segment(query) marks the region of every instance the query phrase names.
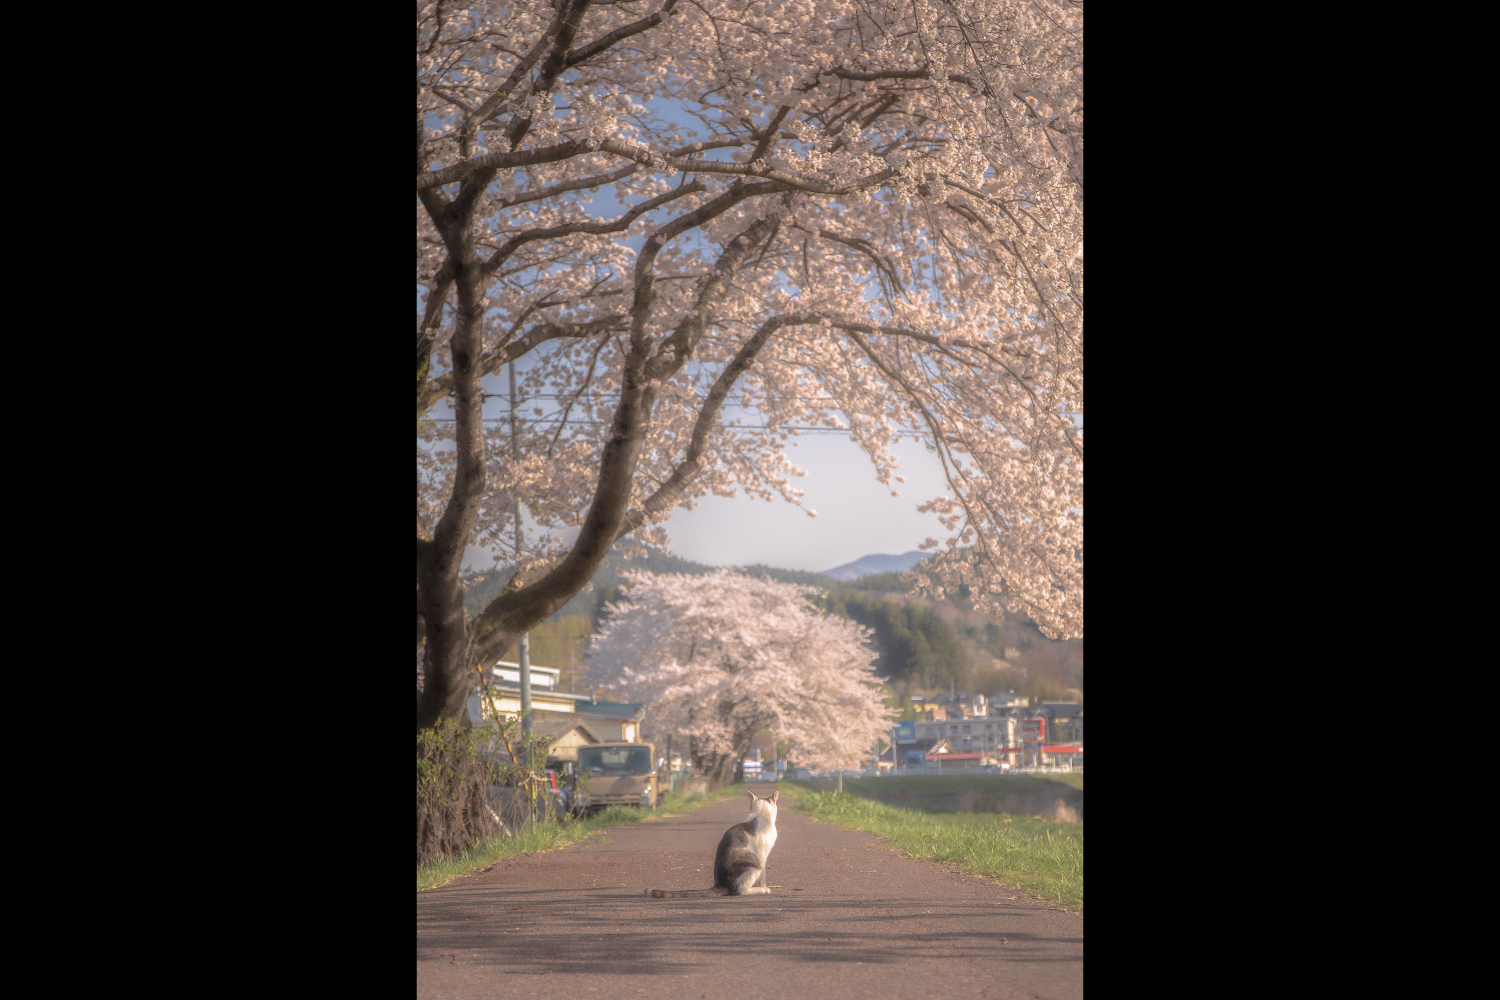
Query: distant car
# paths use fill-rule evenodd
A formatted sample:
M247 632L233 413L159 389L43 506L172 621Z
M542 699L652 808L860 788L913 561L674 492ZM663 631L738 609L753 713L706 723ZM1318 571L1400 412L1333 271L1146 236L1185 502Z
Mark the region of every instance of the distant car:
M652 763L656 758L655 747L650 744L613 742L579 747L577 767L586 780L586 788L573 805L575 811L590 813L614 804L654 808L659 801L658 782Z

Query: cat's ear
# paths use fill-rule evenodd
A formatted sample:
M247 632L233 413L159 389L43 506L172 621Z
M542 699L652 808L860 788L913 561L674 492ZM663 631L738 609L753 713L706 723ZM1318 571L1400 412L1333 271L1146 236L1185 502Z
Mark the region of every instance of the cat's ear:
M747 794L752 805L753 806L757 799L757 798L753 792L747 790Z
M770 796L770 801L774 803L779 800L779 788Z

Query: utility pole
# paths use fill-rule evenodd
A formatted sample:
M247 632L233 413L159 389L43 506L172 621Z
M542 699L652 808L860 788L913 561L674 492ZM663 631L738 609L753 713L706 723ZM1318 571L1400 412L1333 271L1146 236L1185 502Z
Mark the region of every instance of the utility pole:
M532 730L532 704L529 653L529 632L521 635L518 641L518 652L521 698L522 729L525 737L530 738ZM519 429L514 361L509 367L509 394L511 414L511 449L513 461L519 463ZM522 553L522 512L520 500L518 496L514 502L515 534L515 553L518 573L520 568Z
M518 641L518 652L523 740L527 747L527 767L528 773L535 769L529 742L532 731L532 706L528 632L521 635ZM513 462L519 463L519 429L515 375L515 365L513 361L509 367L509 398L511 414L511 450ZM522 552L522 506L518 495L514 501L516 573L520 572ZM528 783L533 787L528 818L531 825L535 824L535 782L529 779Z

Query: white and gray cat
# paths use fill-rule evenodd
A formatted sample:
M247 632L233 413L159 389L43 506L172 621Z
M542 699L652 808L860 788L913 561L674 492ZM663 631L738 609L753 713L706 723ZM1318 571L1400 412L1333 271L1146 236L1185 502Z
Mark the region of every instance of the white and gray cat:
M724 834L718 846L714 863L714 886L703 889L675 891L646 888L644 896L656 898L681 898L688 897L763 894L771 892L766 882L766 861L778 835L775 827L779 790L768 797L760 798L748 791L752 811L745 821L731 826Z

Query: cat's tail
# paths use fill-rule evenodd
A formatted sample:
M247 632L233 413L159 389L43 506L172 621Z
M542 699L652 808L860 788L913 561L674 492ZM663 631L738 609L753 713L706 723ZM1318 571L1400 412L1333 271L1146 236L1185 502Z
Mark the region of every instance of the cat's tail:
M657 889L645 889L644 896L654 898L678 898L716 896L729 895L730 889L715 886L710 888L691 890L681 890L677 891Z

